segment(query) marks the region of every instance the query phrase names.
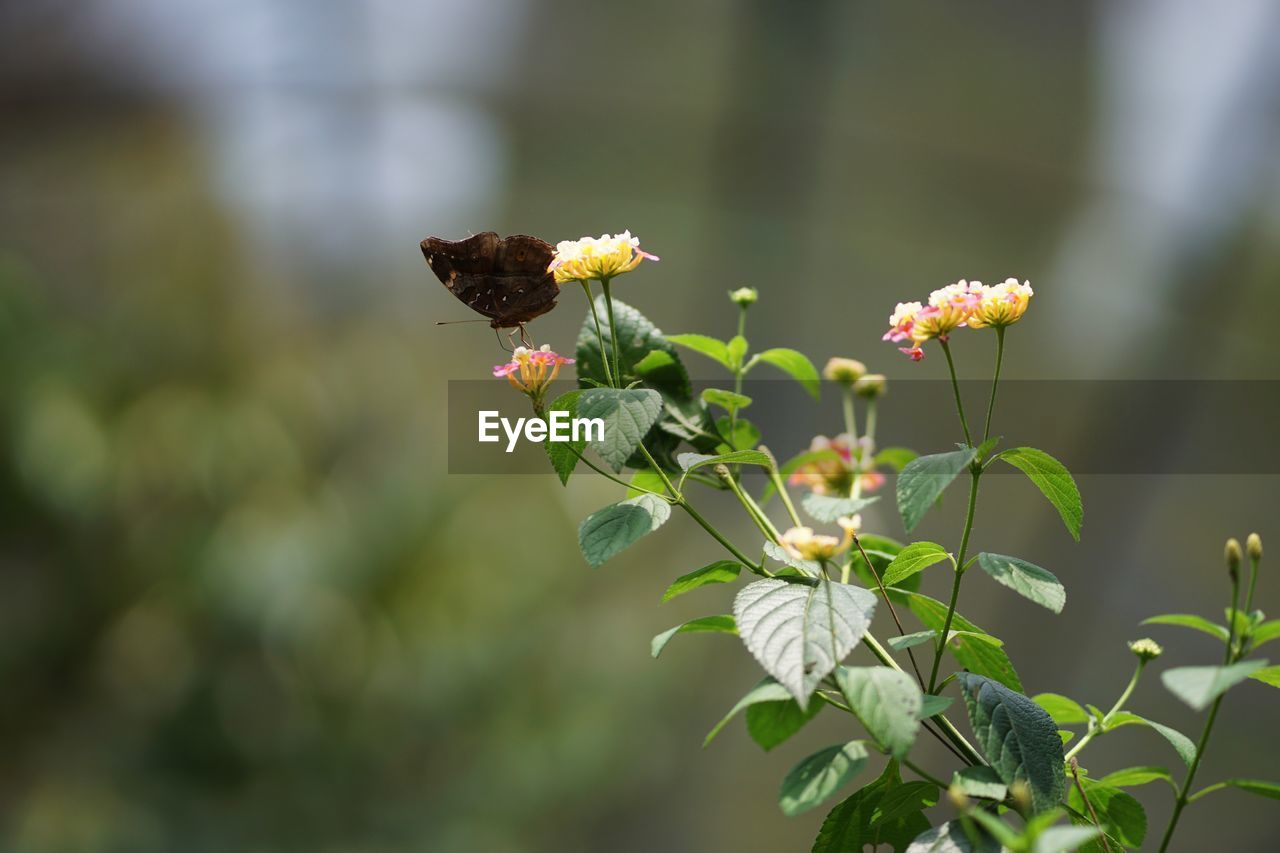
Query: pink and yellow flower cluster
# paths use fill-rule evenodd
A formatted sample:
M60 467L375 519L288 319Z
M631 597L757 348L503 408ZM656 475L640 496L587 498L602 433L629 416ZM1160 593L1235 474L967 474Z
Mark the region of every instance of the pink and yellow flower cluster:
M922 343L934 338L946 342L951 332L958 328L1004 328L1016 322L1023 316L1034 293L1029 283L1010 278L1000 284L990 286L963 280L931 292L927 307L919 302L898 303L889 320L889 328L882 339L912 344L898 349L916 361L923 358Z
M779 543L792 557L808 560L829 560L848 549L860 527L862 521L858 515L838 518L837 523L844 531L843 537L815 533L812 528L805 526L792 527L784 532L779 539Z
M632 236L628 230L616 235L605 234L598 238L584 237L578 240L559 242L556 247L554 257L548 269L554 276L557 283L610 279L634 269L645 259L656 261L660 258L639 249L639 239Z
M562 365L574 363L574 359L563 357L550 350L549 345L544 345L535 351L525 347L517 347L513 353L511 361L494 367L492 372L495 378L505 377L513 387L528 395L536 404L540 402L549 384L556 379Z
M825 495L848 495L854 482L853 450L848 433L843 433L831 438L816 435L811 442L809 452L833 451L835 457L819 458L801 465L789 476L788 481L790 485L806 487L816 494ZM862 493L873 492L885 483L884 474L870 469L859 474Z

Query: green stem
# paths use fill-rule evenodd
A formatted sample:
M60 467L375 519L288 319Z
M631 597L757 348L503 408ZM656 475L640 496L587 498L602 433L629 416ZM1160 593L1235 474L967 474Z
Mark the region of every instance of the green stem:
M1140 658L1137 666L1128 684L1112 707L1103 717L1101 724L1095 724L1072 749L1065 754L1064 760L1069 761L1080 752L1092 740L1097 736L1105 732L1107 724L1121 710L1132 694L1138 682L1146 662Z
M932 693L935 687L940 664L955 612L962 578L965 570L965 558L971 533L973 527L980 475L979 471L971 471L971 485L965 524L957 557L955 575L950 599L946 616L935 646L935 653L927 692Z
M857 549L872 575L889 610L897 628L900 636L905 636L905 631L882 580L862 545L857 533L852 533L852 543ZM912 650L908 648L907 653L918 682L923 690L924 684L923 677L916 661ZM850 569L852 564L851 559L842 569L842 583L847 583Z
M1078 765L1074 760L1070 762L1070 767L1076 787L1086 807L1094 825L1102 833L1099 837L1106 853L1112 853L1107 837L1105 828L1100 820L1096 811L1084 788L1079 775Z
M1232 570L1232 602L1230 611L1226 654L1224 658L1224 665L1230 663L1233 656L1236 624L1238 620L1239 588L1240 587L1238 569Z
M1003 358L1005 327L996 327L997 341L997 348L994 374L984 430L983 443L990 437L990 430Z
M868 399L867 403L866 424L866 429L867 447L864 449L869 452L874 451L875 446L874 435L875 437L877 414L877 399L873 397Z
M845 430L849 437L851 451L856 448L857 436L856 416L853 393L850 386L842 386L842 393L843 397L842 401Z
M660 497L669 502L674 502L673 498L658 492L639 486L624 481L598 466L576 448L569 444L568 448L579 460L598 473L630 490Z
M589 281L580 281L586 295L593 320L606 380L609 387L617 387L612 375L604 343L599 315L590 288ZM612 333L612 319L610 323Z
M1248 614L1252 612L1252 608L1259 567L1259 560L1250 557L1251 569L1251 575L1246 598L1245 608L1245 613Z
M699 513L694 508L684 497L676 501L676 505L680 506L698 524L737 559L755 573L759 574L772 575L769 571L746 556L716 528Z
M947 360L957 409L967 445L973 446L973 444L964 411L963 404L953 360L948 341L943 338L938 338Z
M784 481L775 464L770 465L768 472L775 490L779 495L794 526L802 526L796 509L788 492Z
M717 465L717 474L725 485L733 492L756 525L767 538L777 544L780 539L780 534L755 501L745 492L729 470L726 465Z
M616 323L614 318L614 314L610 288L610 279L606 278L601 280L602 288L606 303L607 316L610 329L614 367L614 375L615 379L614 387L621 388L623 380L623 376L621 367Z

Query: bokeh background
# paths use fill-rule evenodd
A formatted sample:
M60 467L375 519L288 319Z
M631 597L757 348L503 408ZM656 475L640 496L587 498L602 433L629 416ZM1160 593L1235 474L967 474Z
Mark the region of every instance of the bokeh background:
M1030 277L1038 296L1011 340L1006 375L1022 379L1279 379L1280 6L1268 0L1081 2L680 2L300 0L8 0L0 9L0 849L19 851L650 851L807 850L824 810L789 821L774 806L778 780L799 756L852 735L840 714L822 714L793 742L763 755L737 724L704 752L702 734L759 676L732 638L685 637L652 662L648 638L685 618L726 610L730 592L716 588L658 607L667 580L720 554L682 517L596 572L576 554L576 521L617 494L603 479L447 475L446 380L480 378L503 356L484 325L433 326L467 314L424 268L417 240L493 229L560 239L629 228L663 258L618 286L665 329L731 335L726 288L760 287L752 344L859 357L894 379L941 375L940 360L912 366L878 338L892 305L958 278ZM1196 427L1278 415L1273 387L1209 411L1190 394L1159 436L1167 465L1146 475L1085 475L1085 540L1076 546L1021 480L992 479L973 542L1050 566L1072 591L1066 612L1054 619L990 584L968 584L960 610L1007 641L1029 692L1053 690L1108 707L1131 671L1125 641L1150 632L1168 647L1164 663L1213 663L1218 651L1200 634L1136 624L1155 611L1218 613L1225 596L1222 540L1257 529L1280 547L1277 476L1178 475L1204 449L1175 439ZM1230 695L1200 778L1276 777L1276 693L1252 682ZM1224 792L1186 814L1178 849L1273 850L1280 814L1273 802ZM1178 760L1154 733L1127 728L1105 740L1091 770ZM1150 678L1135 693L1134 709L1193 734L1200 722ZM1043 415L1087 442L1155 440L1090 427L1109 403ZM571 295L533 327L537 341L568 349L584 306ZM961 508L950 501L918 533L953 542ZM1138 790L1158 839L1171 799L1154 785ZM1280 612L1280 583L1269 569L1260 583L1260 604ZM750 531L712 494L708 512L738 536ZM987 371L987 349L959 353L965 376ZM871 528L900 535L897 518L869 513ZM920 761L941 770L947 757L924 741ZM919 418L952 417L945 398Z

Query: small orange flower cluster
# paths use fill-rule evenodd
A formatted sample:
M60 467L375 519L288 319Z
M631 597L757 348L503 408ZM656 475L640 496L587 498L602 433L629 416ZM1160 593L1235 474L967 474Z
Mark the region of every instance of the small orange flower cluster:
M1029 283L1010 278L1002 283L992 286L962 280L932 292L927 307L918 302L898 303L889 320L890 327L882 339L896 342L909 341L911 346L898 348L915 362L923 358L922 343L935 337L945 343L953 330L961 327L1002 329L1016 322L1023 316L1034 293Z
M510 362L493 367L494 378L506 377L512 386L529 396L536 404L540 402L548 386L557 376L562 365L574 363L574 359L563 357L550 350L549 345L543 345L539 350L531 350L525 347L517 347Z

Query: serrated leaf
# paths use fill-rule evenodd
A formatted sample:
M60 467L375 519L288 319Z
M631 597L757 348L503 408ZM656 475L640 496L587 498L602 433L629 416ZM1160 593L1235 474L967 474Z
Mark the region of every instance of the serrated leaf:
M695 619L669 629L655 636L651 642L651 657L657 658L672 638L678 634L687 633L713 633L736 634L737 632L733 617L729 615L717 615Z
M1003 649L990 643L980 642L971 637L960 636L947 644L947 648L959 664L972 672L992 678L1014 690L1022 691L1022 684L1008 656ZM941 630L948 607L941 602L919 593L903 591L911 610L925 626L935 631ZM957 612L953 617L952 626L954 630L983 634L987 633Z
M1089 716L1083 707L1068 697L1053 693L1041 693L1031 698L1046 711L1058 726L1088 722Z
M753 740L767 752L789 739L814 717L828 703L817 701L811 703L807 709L801 709L794 699L788 696L785 700L752 704L746 711L746 725L748 733Z
M786 688L771 677L766 677L754 687L734 705L731 709L709 732L705 737L703 743L704 749L737 714L755 704L769 702L792 701L790 693Z
M1064 785L1062 744L1052 718L1031 699L987 677L963 672L956 677L965 699L971 723L979 745L994 770L1006 785L1025 780L1030 788L1034 812L1042 812L1055 807L1062 798Z
M750 406L752 402L752 398L742 394L726 390L713 388L706 388L701 393L701 398L706 404L718 406L730 412L735 412Z
M812 585L793 583L780 579L763 579L744 587L735 598L733 611L744 644L766 671L787 687L802 709L806 707L816 685L830 673L861 639L868 628L875 609L876 599L872 593L859 587L823 580Z
M1085 778L1080 781L1100 821L1105 824L1107 836L1126 846L1139 847L1143 843L1147 830L1147 820L1144 809L1136 799L1120 789L1101 785ZM1088 812L1079 790L1073 786L1068 793L1068 804L1077 811L1083 813Z
M1158 780L1164 780L1173 786L1176 791L1177 786L1167 768L1152 766L1137 766L1115 771L1097 780L1097 784L1114 788L1136 787Z
M629 481L626 497L630 498L637 497L643 494L650 493L664 494L665 490L665 485L662 479L654 469L650 468L636 470Z
M853 741L846 744L829 747L805 758L794 767L782 781L779 796L779 804L784 814L794 816L814 808L825 801L865 766L868 756L866 748L861 741Z
M727 344L719 340L702 334L677 334L667 336L667 340L677 345L685 347L714 360L727 368L731 367Z
M951 482L974 461L976 451L972 447L951 452L919 457L906 465L899 476L897 484L897 502L906 530L910 532Z
M716 422L717 429L724 440L724 445L728 445L729 449L738 450L751 450L759 443L761 436L760 430L756 426L746 419L739 417L735 420L723 415Z
M1190 628L1210 635L1224 642L1228 639L1228 632L1226 627L1214 623L1202 617L1192 614L1162 614L1145 619L1140 624L1144 625L1153 624L1172 625Z
M1249 675L1250 678L1271 686L1280 688L1280 666L1270 666L1257 670Z
M928 828L929 823L922 812L899 813L896 817L882 816L880 805L892 791L902 785L896 762L891 759L878 779L853 794L834 808L825 818L812 848L812 853L860 853L865 846L887 845L899 853L905 850L913 839Z
M682 453L677 456L677 463L681 467L683 474L681 480L683 484L683 477L700 468L720 464L744 464L772 468L772 458L763 452L752 450L738 450L726 453L712 455L692 453Z
M759 353L752 358L751 363L762 362L769 364L783 371L799 382L815 400L820 398L820 379L817 369L807 357L794 349L784 348L772 348Z
M819 522L834 523L840 517L851 516L879 500L878 496L862 498L837 497L822 495L811 492L803 496L802 503L806 513Z
M877 452L872 459L873 467L887 465L896 471L901 472L904 467L919 456L917 452L908 448L900 447L889 447Z
M925 809L936 805L939 797L939 787L930 782L922 781L904 782L888 789L873 809L871 820L873 826L892 823L904 817L920 813Z
M927 719L942 713L953 704L953 698L948 696L941 696L925 694L922 698L922 706L918 716L922 720Z
M1194 761L1196 753L1195 744L1185 735L1173 728L1150 720L1129 712L1117 712L1112 717L1106 729L1108 731L1127 725L1140 725L1151 728L1167 740L1173 747L1186 766L1190 767Z
M999 583L1013 590L1028 599L1059 614L1065 604L1066 590L1052 573L1020 558L983 552L979 554L978 562L983 571Z
M601 418L604 422L604 434L601 440L591 442L592 449L616 472L620 472L631 455L637 448L662 411L662 398L656 391L645 389L594 388L583 391L577 402L578 416L584 418Z
M645 535L660 527L670 516L671 510L670 505L661 499L651 495L642 495L606 507L588 516L580 525L578 535L580 548L589 565L598 567Z
M731 560L720 560L677 578L666 590L662 598L663 603L675 598L688 592L706 585L727 583L737 579L742 568L741 564Z
M979 830L975 832L976 838L971 840L960 821L950 821L921 834L906 849L906 853L1001 853L1002 846L989 835ZM853 853L861 853L860 848L848 848Z
M931 565L950 559L950 554L939 544L926 541L912 543L904 547L888 566L882 578L883 582L886 586L898 584Z
M1001 780L998 775L991 767L983 766L970 766L955 772L953 776L953 784L969 796L993 800L999 802L1003 800L1007 794L1008 788Z
M634 381L642 379L635 368L654 351L666 352L675 360L677 366L667 368L651 387L666 396L682 400L690 399L692 394L688 376L671 341L638 310L614 297L613 304L622 374L618 385L624 387ZM592 315L588 312L579 331L576 350L576 371L581 384L607 385L603 361ZM610 351L610 365L612 358L609 321L604 298L600 294L594 301L600 320L605 345Z
M920 713L922 706L922 694L915 682L903 672L883 666L869 667L839 667L836 672L837 682L851 709L875 741L894 756L900 759L906 756L914 742L920 726Z
M1208 707L1218 696L1266 666L1266 660L1250 660L1226 666L1205 666L1183 667L1167 670L1161 674L1162 684L1195 711L1201 711Z
M1004 451L996 457L1021 470L1040 490L1058 511L1066 527L1075 540L1079 541L1083 515L1083 508L1079 491L1070 473L1057 459L1042 451L1029 447L1019 447Z
M821 565L816 561L802 559L793 555L780 545L770 541L766 541L763 546L763 553L770 558L798 570L802 573L814 577L821 576Z
M583 438L576 441L565 442L547 441L544 445L550 461L562 484L566 484L575 468L580 454L586 448L586 440ZM542 419L548 423L548 430L550 430L550 413L556 411L566 412L570 418L576 418L577 402L583 391L574 390L561 395L548 406L547 416Z

